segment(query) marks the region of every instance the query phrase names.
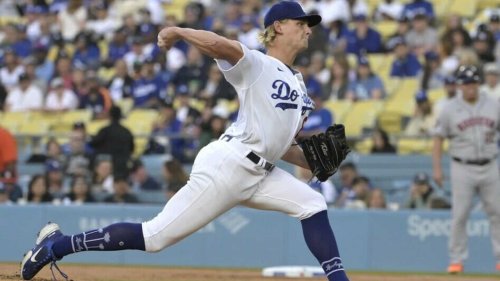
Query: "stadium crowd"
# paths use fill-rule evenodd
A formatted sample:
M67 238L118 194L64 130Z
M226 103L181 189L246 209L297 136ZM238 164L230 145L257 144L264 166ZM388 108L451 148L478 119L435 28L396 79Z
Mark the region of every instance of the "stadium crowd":
M208 59L182 41L167 51L159 49L156 44L157 33L164 26L180 26L210 30L241 42L250 48L265 51L257 39L263 15L273 1L239 0L172 1L166 0L27 0L21 1L5 0L0 3L0 110L6 112L38 112L58 114L78 109L91 110L93 120L109 120L109 124L92 136L87 132L86 122L75 122L67 133L68 143L61 143L57 137L46 138L43 151L30 155L28 162L44 164L44 173L31 175L26 187L17 183L22 171L16 171L17 151L7 135L17 134L0 129L0 202L55 202L61 204L89 202L138 202L137 193L149 190L175 192L188 180L183 165L190 163L199 149L220 136L228 124L236 118L238 102L235 91L223 78L214 61ZM416 103L415 113L408 121L402 133L407 136L428 137L443 101L455 95L454 71L461 64L475 64L483 70L484 80L481 90L500 100L500 14L496 7L482 11L486 16L482 23L454 14L437 16L433 3L425 0L379 0L373 8L364 0L301 0L301 4L307 13L319 13L323 19L322 24L313 29L308 50L298 57L294 66L303 73L308 91L317 105L299 137L306 137L321 131L337 120L336 113L323 105L328 102L347 100L354 102L386 99L393 90L391 79L409 78L418 81L418 86L408 103ZM340 170L340 185L312 183L312 187L321 191L331 206L354 208L387 208L383 189L372 186L369 179L360 174L352 163L346 163ZM151 122L147 145L139 155L135 154L134 140L137 136L120 121L130 110L125 107L129 102L132 110L149 109L158 113L157 119ZM428 175L416 173L406 208L443 208L447 203L433 197ZM160 154L169 153L169 159L164 163L163 178L152 178L140 159L141 154ZM375 126L371 131L373 146L370 153L396 153L398 148L391 143L391 135ZM379 72L372 58L379 54L391 60L385 72ZM433 104L427 93L434 89L445 89L446 96ZM182 2L182 15L168 12L175 2ZM309 177L308 171L297 171L297 175L307 181ZM389 31L382 29L384 24L395 27Z

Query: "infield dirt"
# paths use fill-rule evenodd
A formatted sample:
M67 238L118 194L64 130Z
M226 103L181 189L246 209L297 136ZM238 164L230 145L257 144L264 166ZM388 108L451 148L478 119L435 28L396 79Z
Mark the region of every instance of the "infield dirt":
M83 265L67 264L61 263L60 267L73 281L182 281L265 281L306 281L327 280L324 278L292 278L262 277L259 270L237 269L178 268L139 266L117 266ZM364 273L354 272L349 275L351 281L449 281L496 281L500 280L500 274L497 276L459 276L440 275L377 273ZM0 281L5 281L20 280L19 271L19 266L16 264L0 264ZM42 270L37 277L32 280L36 281L52 281L50 271L47 267ZM55 275L60 280L64 280L61 276Z

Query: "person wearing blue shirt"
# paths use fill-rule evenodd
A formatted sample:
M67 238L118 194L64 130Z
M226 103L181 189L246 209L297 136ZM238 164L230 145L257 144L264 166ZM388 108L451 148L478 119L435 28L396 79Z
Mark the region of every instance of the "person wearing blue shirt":
M347 94L347 97L353 100L376 99L381 99L385 97L385 91L383 83L381 79L377 75L373 73L370 67L368 59L365 57L360 57L358 60L357 76L355 81L350 84Z
M389 48L392 49L395 56L395 59L392 64L390 76L393 77L398 77L402 78L407 77L414 77L418 75L422 68L420 63L417 58L414 54L410 53L409 49L405 42L404 38L399 37L395 37L389 41Z
M129 44L127 42L127 35L125 29L122 27L115 32L112 40L109 45L108 56L108 61L110 65L115 63L118 59L122 59L123 58L125 54L129 52L131 48Z
M423 9L426 11L427 17L431 20L435 18L434 10L433 7L432 3L429 2L425 0L413 0L412 2L408 3L404 6L403 13L406 17L411 18L413 17L415 10Z
M156 107L160 99L166 94L164 90L166 86L161 78L155 75L154 69L154 64L152 59L147 59L141 67L140 76L133 84L132 91L132 96L134 100L134 107L144 107L149 108Z
M84 33L81 33L76 36L75 41L75 46L76 50L73 56L73 65L77 66L86 67L90 67L88 66L94 67L100 65L100 50L93 41L92 43L89 37L88 39L88 35Z
M334 118L331 112L327 109L323 107L323 99L321 91L317 91L309 92L308 88L308 95L312 98L315 105L314 110L310 113L308 117L304 123L303 128L298 135L298 139L306 138L319 133L325 132L327 128L333 124Z
M355 54L359 56L365 53L377 53L383 51L383 47L380 33L370 27L369 26L366 15L362 14L354 16L355 25L355 29L349 32L347 36L347 52L350 53Z
M498 13L493 13L490 15L488 28L494 35L495 41L500 41L500 14Z

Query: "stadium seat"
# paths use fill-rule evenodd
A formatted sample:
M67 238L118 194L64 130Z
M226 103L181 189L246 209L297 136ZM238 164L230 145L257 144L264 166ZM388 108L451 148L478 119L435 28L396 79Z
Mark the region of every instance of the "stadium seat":
M398 23L399 22L393 21L381 21L375 24L375 28L381 35L383 40L385 40L395 33L397 31Z
M449 14L448 10L452 1L453 0L435 0L431 1L433 5L435 14L438 19L443 18L443 17L448 15ZM497 0L493 0L495 1Z
M24 112L4 112L0 117L0 124L5 127L9 126L12 128L19 126L24 123L29 121L30 115L30 113Z
M382 70L383 67L387 65L390 65L390 62L387 60L391 57L385 54L370 54L367 56L370 64L371 69L375 72L378 73L379 70Z
M89 122L92 118L92 111L85 109L81 109L83 110L75 110L69 111L64 113L62 117L62 123L72 124L76 122L81 122L85 123Z
M330 111L334 117L334 122L339 123L343 123L343 122L345 118L346 114L352 106L352 102L348 100L340 100L334 101L330 100L324 103L324 107Z
M375 124L376 117L378 113L382 109L383 101L368 100L358 101L359 102L354 103L351 109L347 114L344 121L346 128L346 136L351 137L358 137L362 135L364 129L371 129Z
M397 134L401 133L402 129L402 121L403 117L400 113L392 111L385 111L385 108L384 111L379 114L377 122L378 122L378 127L379 127L385 131L390 134Z
M158 112L157 110L149 109L133 109L129 114L126 119L126 120L130 120L148 123L152 124L157 118L158 116Z
M429 101L430 99L431 103L434 103L439 100L446 97L446 92L444 88L437 88L435 89L429 90L428 93Z
M147 146L148 142L148 137L135 137L134 140L134 148L133 157L135 158L139 158L144 152Z
M391 98L386 102L383 110L386 112L400 115L401 116L412 116L414 113L415 109L415 105L416 105L413 99L409 100L410 99L400 98Z
M369 137L355 143L355 151L362 154L370 154L373 145L373 141L371 137Z
M400 79L400 81L398 85L394 94L396 99L397 98L413 100L414 100L414 97L417 91L421 88L419 79L413 78L407 78L403 79Z
M140 120L134 119L127 119L122 122L122 125L128 128L134 136L149 136L152 130L152 122L148 122Z
M16 134L18 131L18 127L19 129L20 124L14 123L0 123L0 126L7 130L8 131L12 134Z
M88 122L86 125L86 129L88 134L92 136L93 135L97 134L98 131L105 126L109 124L109 121L107 120L93 120L95 121Z
M134 103L133 99L131 98L126 98L116 101L115 100L115 105L119 107L120 107L121 110L123 115L126 116L129 114L133 107Z
M478 0L477 3L477 10L480 11L486 9L495 7L499 7L499 3L500 4L498 0Z
M46 122L37 120L36 122L26 122L20 125L18 131L19 134L31 135L42 136L46 135L49 132L50 124Z
M430 154L432 150L432 140L428 139L424 139L404 138L400 138L397 143L397 147L399 155L400 154Z
M447 13L450 14L457 14L463 17L468 18L472 18L476 15L477 7L477 2L479 1L463 0L452 0L452 1L449 6Z

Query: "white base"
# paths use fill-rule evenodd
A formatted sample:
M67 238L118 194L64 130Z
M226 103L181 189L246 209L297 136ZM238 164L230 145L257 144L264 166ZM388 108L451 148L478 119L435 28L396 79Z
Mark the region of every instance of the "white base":
M325 274L322 268L318 266L317 267L311 266L279 266L275 267L267 267L262 270L262 276L267 277L287 277L294 278L315 277L324 277Z

